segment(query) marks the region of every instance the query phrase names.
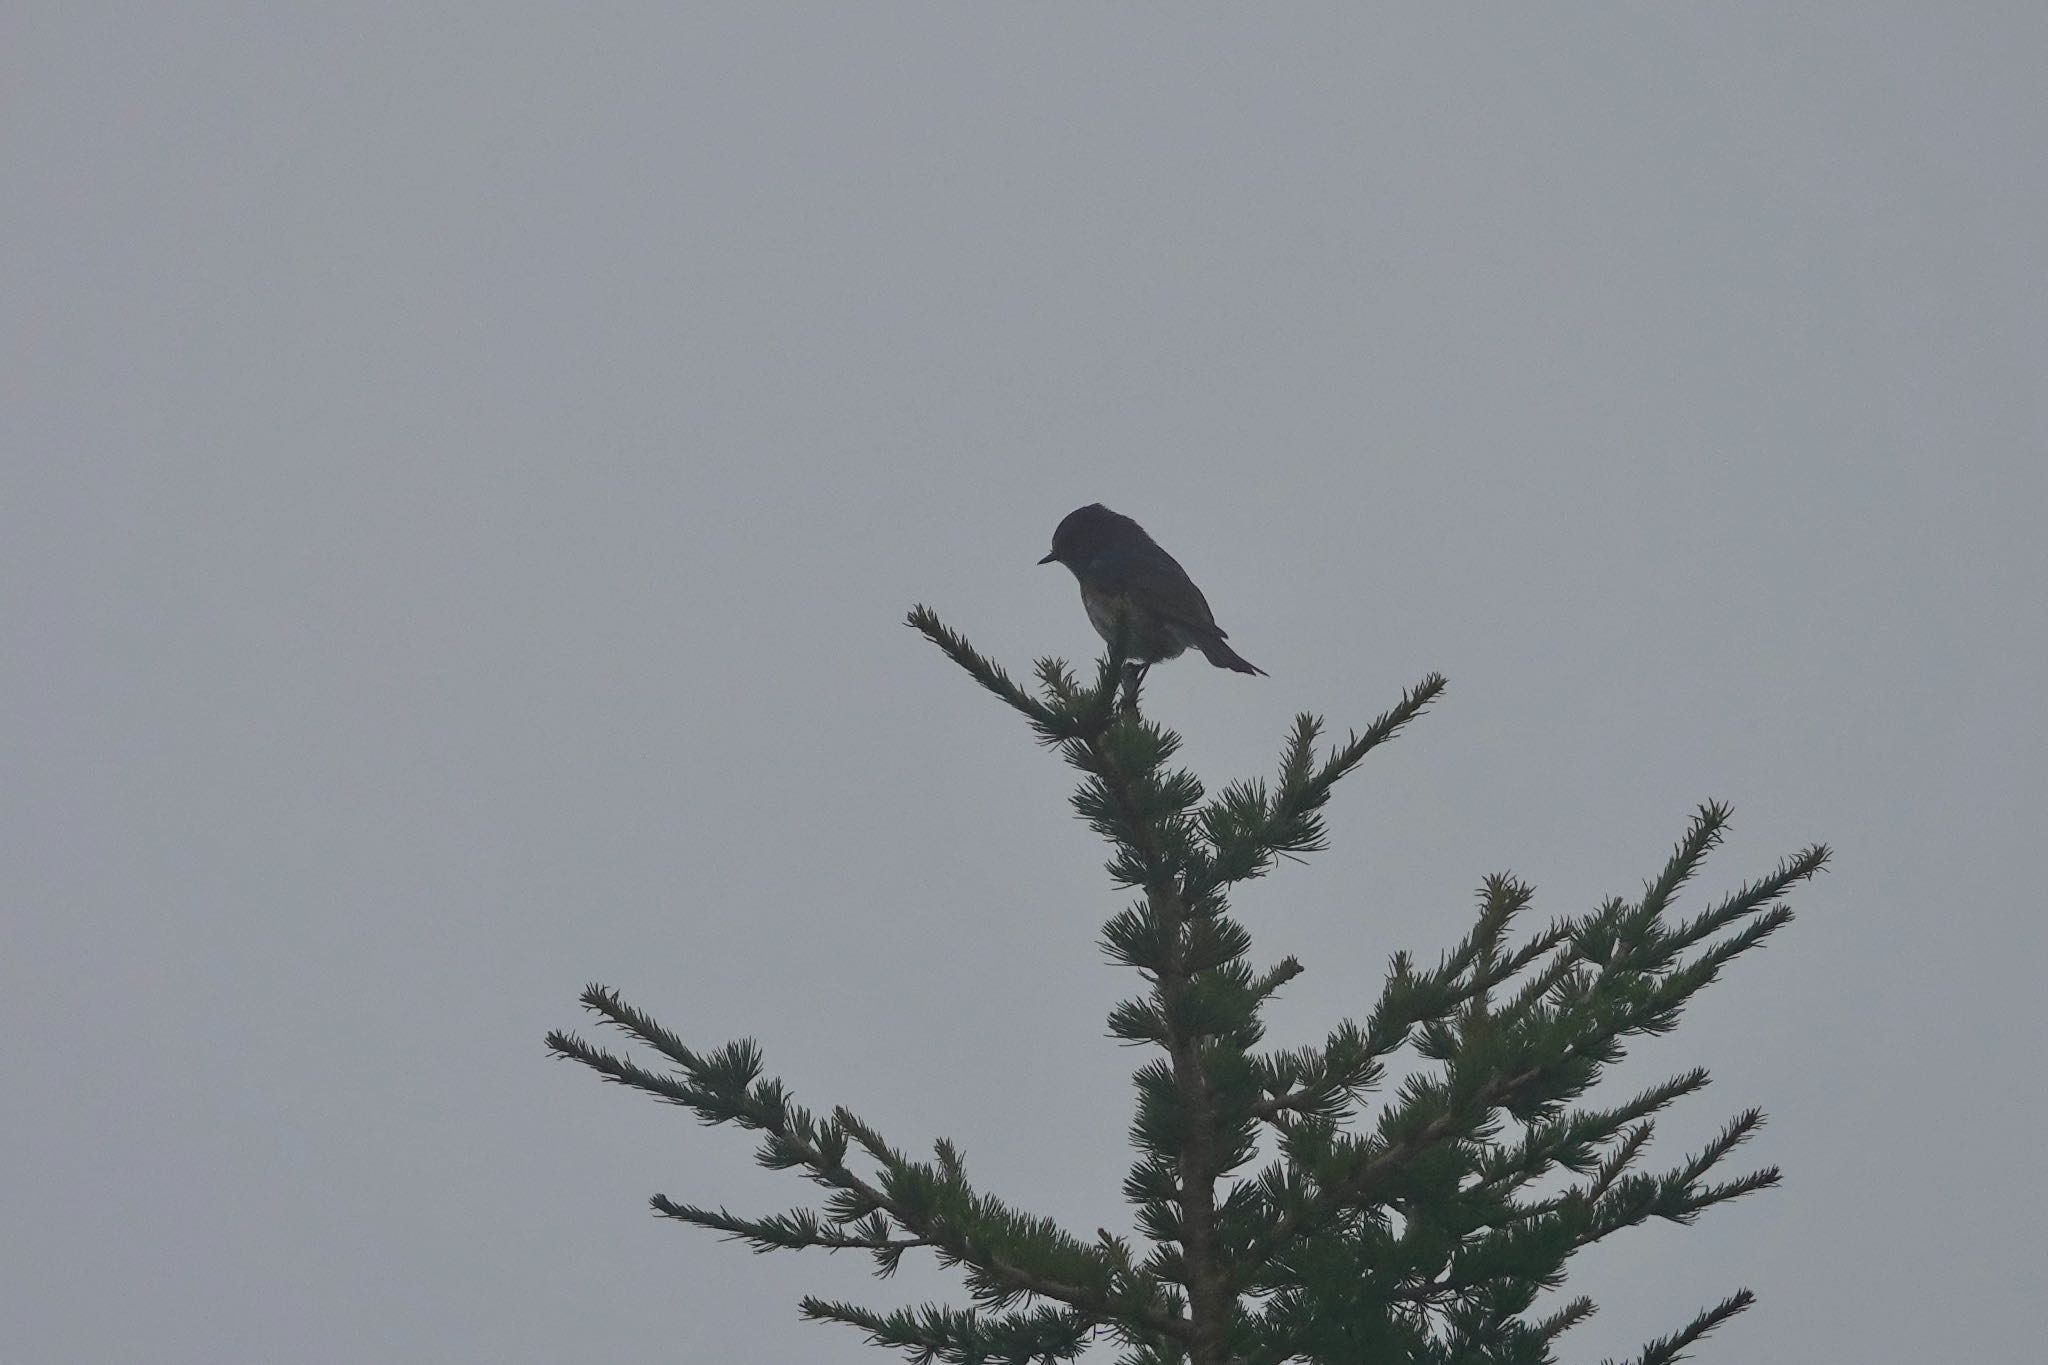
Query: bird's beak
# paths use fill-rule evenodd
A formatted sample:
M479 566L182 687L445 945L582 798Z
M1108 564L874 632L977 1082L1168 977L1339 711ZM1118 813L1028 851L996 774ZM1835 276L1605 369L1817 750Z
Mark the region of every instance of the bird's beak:
M1037 562L1040 565L1056 562L1056 555L1050 553Z

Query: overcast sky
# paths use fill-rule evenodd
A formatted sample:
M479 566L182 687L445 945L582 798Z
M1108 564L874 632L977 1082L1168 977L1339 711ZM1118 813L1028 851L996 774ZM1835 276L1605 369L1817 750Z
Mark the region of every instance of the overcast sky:
M1763 1298L1702 1360L2012 1360L2040 1345L2043 908L2048 457L2048 11L2037 3L1458 7L1060 5L100 5L12 2L0 19L0 680L5 921L0 946L0 1357L15 1363L885 1360L848 1330L796 1321L806 1290L893 1307L949 1283L919 1269L877 1285L857 1260L754 1256L647 1214L648 1194L767 1212L809 1189L752 1167L749 1143L543 1057L586 980L612 983L696 1043L752 1034L806 1103L848 1103L905 1147L951 1135L986 1188L1081 1230L1122 1226L1131 1054L1104 1039L1104 1013L1130 987L1093 946L1114 893L1057 760L899 620L920 599L1009 664L1097 649L1065 570L1034 567L1062 513L1096 499L1137 517L1188 566L1261 679L1183 661L1156 671L1149 701L1210 785L1270 768L1293 712L1360 724L1432 668L1452 679L1443 703L1339 791L1331 852L1240 897L1260 962L1295 952L1310 968L1273 1011L1274 1041L1297 1045L1370 1005L1390 951L1434 954L1465 930L1480 877L1509 868L1536 883L1543 917L1638 889L1702 799L1732 801L1737 830L1692 903L1816 839L1840 851L1791 930L1709 993L1616 1087L1705 1063L1719 1080L1665 1125L1666 1162L1751 1103L1773 1116L1749 1154L1787 1168L1786 1187L1683 1228L1646 1228L1574 1263L1603 1312L1567 1339L1571 1360L1626 1353L1742 1283Z

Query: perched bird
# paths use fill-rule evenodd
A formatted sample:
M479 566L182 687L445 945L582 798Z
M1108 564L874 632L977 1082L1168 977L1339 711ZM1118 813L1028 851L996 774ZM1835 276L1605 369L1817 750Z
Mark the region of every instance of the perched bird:
M1128 615L1131 625L1130 647L1141 671L1154 663L1177 657L1192 645L1214 665L1250 674L1265 674L1226 644L1226 633L1217 624L1207 601L1179 563L1135 521L1096 503L1070 512L1054 531L1051 552L1038 563L1061 563L1074 572L1089 621L1106 641L1112 640L1119 617Z

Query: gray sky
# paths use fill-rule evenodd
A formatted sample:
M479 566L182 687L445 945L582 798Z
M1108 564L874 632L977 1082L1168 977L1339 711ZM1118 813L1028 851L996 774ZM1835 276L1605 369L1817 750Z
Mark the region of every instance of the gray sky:
M1752 1156L1787 1167L1788 1187L1686 1229L1648 1228L1577 1264L1603 1313L1568 1339L1576 1359L1624 1352L1744 1282L1764 1297L1703 1359L2014 1360L2039 1345L2042 911L2048 364L2042 6L1360 7L956 6L100 6L12 3L0 23L0 451L6 922L0 946L0 1356L11 1362L883 1360L848 1331L795 1321L804 1290L895 1305L945 1282L919 1271L877 1286L854 1259L757 1258L646 1214L648 1193L767 1211L808 1188L752 1167L748 1142L544 1060L539 1037L599 978L706 1045L750 1033L807 1102L848 1102L906 1146L951 1134L987 1188L1082 1229L1121 1225L1130 1054L1104 1040L1103 1014L1129 986L1093 948L1115 895L1054 758L898 620L919 599L1011 664L1096 649L1065 571L1034 567L1060 514L1094 499L1136 516L1189 566L1262 680L1184 662L1156 672L1150 699L1211 785L1269 767L1295 710L1362 723L1430 668L1452 678L1450 696L1334 802L1334 851L1241 897L1262 961L1297 952L1311 968L1274 1012L1275 1040L1300 1043L1370 1002L1392 949L1434 953L1463 931L1482 874L1513 868L1558 915L1639 886L1702 798L1733 801L1738 825L1706 892L1817 838L1840 850L1791 932L1713 991L1619 1083L1707 1063L1719 1083L1667 1124L1667 1159L1752 1102L1773 1115Z

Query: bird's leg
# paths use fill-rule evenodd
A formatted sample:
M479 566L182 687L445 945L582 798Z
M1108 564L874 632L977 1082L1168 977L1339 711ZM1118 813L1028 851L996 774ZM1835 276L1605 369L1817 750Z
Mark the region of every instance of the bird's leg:
M1150 667L1149 663L1130 661L1125 664L1124 690L1121 705L1122 710L1127 714L1135 715L1138 710L1138 702L1140 687Z

